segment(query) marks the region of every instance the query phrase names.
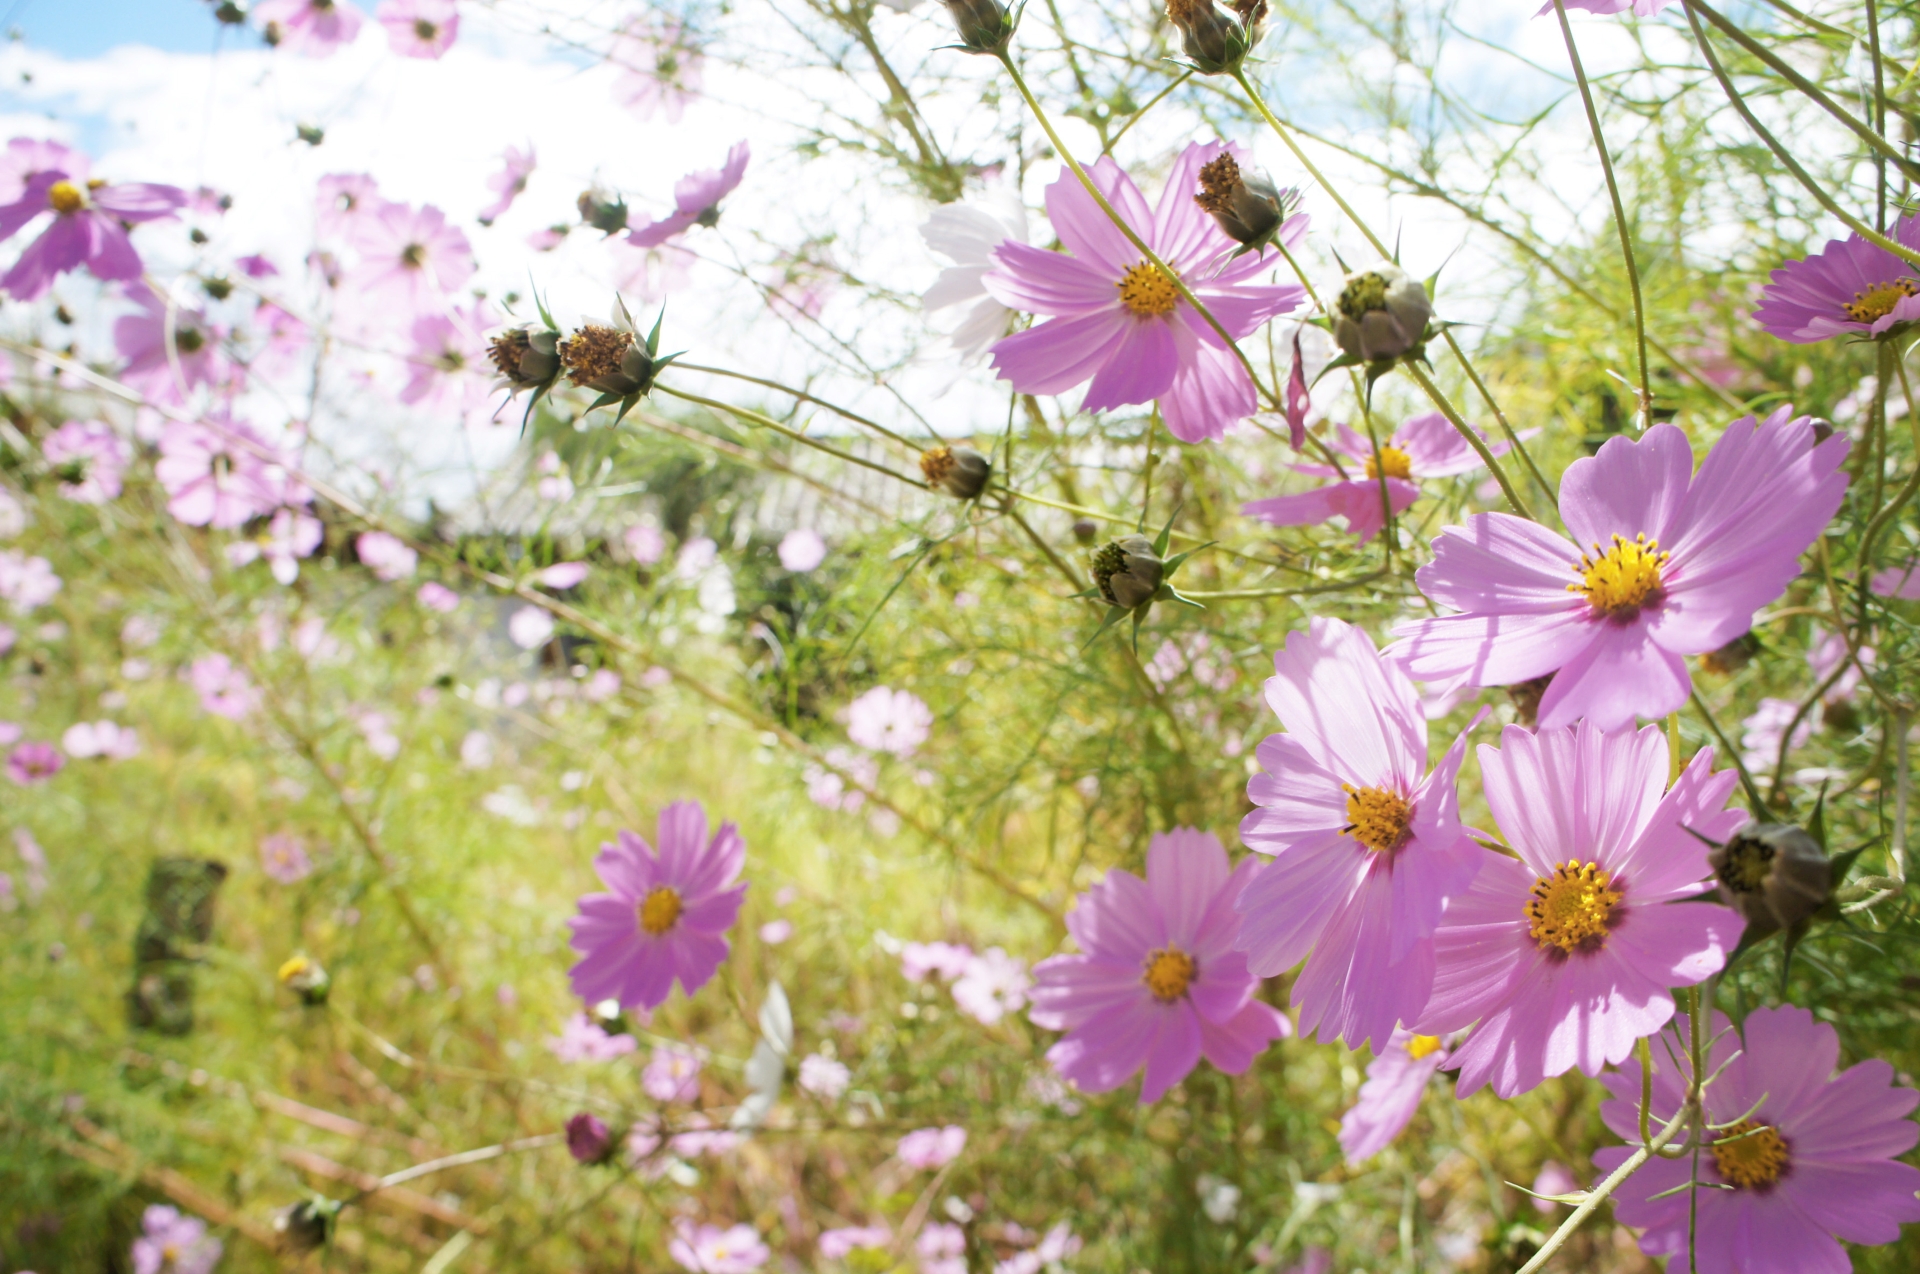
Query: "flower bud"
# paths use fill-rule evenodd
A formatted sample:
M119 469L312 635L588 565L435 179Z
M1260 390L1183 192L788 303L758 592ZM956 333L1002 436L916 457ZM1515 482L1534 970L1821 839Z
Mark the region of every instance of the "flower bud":
M1761 642L1752 632L1748 631L1702 657L1702 666L1705 670L1722 675L1729 675L1745 667L1762 648Z
M551 384L558 374L561 366L557 350L558 333L549 329L523 325L508 330L493 338L489 346L489 356L505 382L515 390L541 387Z
M1097 523L1089 519L1083 518L1075 521L1072 526L1072 533L1081 544L1088 545L1092 543L1098 531Z
M570 381L575 385L619 397L646 393L652 386L656 367L644 343L636 340L633 332L597 324L587 324L577 329L572 337L557 343L558 355Z
M214 8L213 15L223 25L244 25L248 16L246 8L233 0L225 0Z
M1383 262L1348 275L1337 301L1333 318L1333 335L1342 352L1365 363L1392 360L1421 348L1434 310L1424 287L1391 262Z
M1797 825L1765 824L1747 828L1709 852L1708 860L1719 883L1722 899L1745 918L1755 936L1763 936L1777 929L1789 929L1813 916L1827 901L1832 885L1830 860L1813 836Z
M1229 73L1237 69L1262 36L1267 9L1266 0L1240 0L1229 9L1222 7L1213 0L1167 0L1166 12L1169 20L1181 34L1183 51L1196 69L1205 74Z
M590 1165L604 1163L612 1157L615 1145L615 1139L606 1123L590 1113L582 1112L572 1117L566 1124L566 1141L569 1152L577 1162Z
M997 55L1005 51L1014 33L1015 21L1007 8L997 0L943 0L953 20L963 48L970 52Z
M321 964L302 954L296 954L281 964L277 974L278 980L296 993L304 1004L311 1007L321 1006L327 1002L331 985L330 976Z
M1199 177L1201 189L1194 201L1211 215L1222 230L1237 242L1249 246L1262 246L1271 240L1299 201L1295 190L1280 191L1264 171L1244 173L1232 153L1223 153L1200 168Z
M577 200L577 206L583 222L609 236L627 230L628 208L623 199L616 195L610 195L596 188L581 193Z
M924 451L920 459L920 468L930 488L939 489L958 499L969 500L976 498L984 489L991 473L991 463L985 456L971 448L941 446Z
M323 1246L330 1240L336 1219L343 1206L341 1202L317 1195L310 1199L301 1201L279 1211L274 1218L274 1230L280 1235L284 1247L296 1253L313 1251Z
M1131 610L1152 599L1159 590L1163 577L1163 563L1150 541L1138 534L1112 541L1094 552L1092 559L1092 571L1095 582L1103 597L1112 605Z

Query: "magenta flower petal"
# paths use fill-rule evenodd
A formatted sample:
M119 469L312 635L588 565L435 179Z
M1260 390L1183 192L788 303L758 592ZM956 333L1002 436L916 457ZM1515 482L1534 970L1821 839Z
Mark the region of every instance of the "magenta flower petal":
M1148 1105L1159 1099L1169 1087L1183 1079L1200 1062L1202 1039L1197 1015L1189 1007L1162 1014L1159 1034L1149 1050L1142 1081L1141 1102Z
M1201 1013L1197 1020L1203 1054L1217 1070L1230 1074L1242 1074L1272 1042L1291 1035L1291 1027L1287 1019L1271 1006L1251 998L1234 1016L1218 1025Z
M1254 386L1235 354L1216 343L1218 339L1212 332L1194 333L1190 325L1175 325L1175 335L1181 361L1161 406L1169 431L1183 442L1200 442L1220 438L1232 424L1251 415L1258 405Z
M1568 465L1560 486L1560 513L1569 533L1581 551L1605 547L1613 533L1631 539L1640 532L1668 546L1673 542L1668 529L1688 491L1694 460L1684 433L1672 424L1655 424L1637 442L1620 435L1608 440L1595 455Z
M1038 248L1010 239L997 246L991 258L1002 269L987 268L979 284L995 300L1008 307L1046 315L1087 312L1102 309L1123 310L1112 277L1076 257Z
M1851 234L1847 239L1830 241L1820 252L1774 270L1752 317L1775 337L1794 343L1812 343L1842 335L1884 332L1895 321L1911 318L1913 267L1894 254ZM1911 214L1901 218L1889 236L1910 248L1920 241L1920 217Z
M1092 264L1114 279L1141 260L1140 254L1086 192L1072 172L1063 166L1060 175L1048 186L1045 196L1049 220L1067 252ZM1137 231L1150 224L1150 214L1132 181L1111 157L1103 157L1088 169L1089 177Z
M1123 309L1116 308L1054 319L1002 339L992 347L992 366L1006 379L1034 394L1063 393L1097 373L1122 345L1132 322Z
M1417 1037L1405 1030L1396 1030L1385 1047L1369 1065L1355 1104L1342 1117L1339 1139L1347 1163L1356 1167L1390 1144L1411 1121L1431 1079L1449 1055L1434 1037ZM1412 1053L1417 1040L1421 1056Z
M1083 411L1101 411L1127 404L1147 401L1169 393L1180 365L1174 332L1168 324L1125 322L1120 341L1093 377L1082 403Z
M1692 684L1682 657L1659 646L1644 626L1597 625L1584 647L1559 669L1540 700L1536 719L1542 729L1565 726L1587 717L1606 730L1631 726L1635 717L1658 718L1679 710L1687 701Z

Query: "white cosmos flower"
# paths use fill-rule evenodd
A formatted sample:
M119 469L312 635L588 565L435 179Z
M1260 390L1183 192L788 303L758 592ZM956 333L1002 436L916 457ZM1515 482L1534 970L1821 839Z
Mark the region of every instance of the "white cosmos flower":
M937 207L920 229L929 248L955 262L943 271L921 299L928 313L959 307L962 317L947 339L964 365L983 360L990 344L1006 334L1011 311L987 294L982 279L993 266L992 252L1009 239L1028 242L1028 218L1016 192L997 187L973 199Z

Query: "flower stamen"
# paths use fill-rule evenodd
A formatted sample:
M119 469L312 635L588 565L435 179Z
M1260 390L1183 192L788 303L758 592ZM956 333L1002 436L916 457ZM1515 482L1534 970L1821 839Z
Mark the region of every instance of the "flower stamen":
M69 215L78 211L85 206L85 196L79 187L71 182L63 180L54 183L48 188L47 197L50 208L58 214Z
M649 891L638 908L638 918L641 929L650 936L658 936L666 932L676 924L684 908L680 894L669 886L656 886Z
M1904 298L1920 295L1920 282L1904 277L1875 285L1854 294L1854 301L1843 306L1844 311L1857 322L1872 323L1890 314Z
M1346 808L1348 824L1341 830L1375 852L1390 852L1398 849L1408 837L1413 807L1400 795L1382 788L1359 789L1343 784L1343 790L1348 793Z
M1589 953L1601 949L1615 918L1615 909L1623 899L1623 891L1609 887L1613 876L1593 862L1583 863L1571 859L1555 869L1551 877L1537 878L1523 912L1529 921L1529 934L1543 951L1554 948L1569 956L1577 951Z
M569 378L575 386L585 386L594 381L617 374L621 371L625 353L634 340L631 333L603 325L589 324L578 328L572 337L560 342L558 351Z
M1595 613L1622 622L1633 620L1644 607L1655 605L1665 597L1661 570L1671 555L1660 550L1657 540L1649 539L1643 531L1630 541L1615 533L1611 547L1604 549L1596 542L1592 554L1583 555L1573 566L1581 581L1567 586L1569 592L1584 594Z
M1407 1055L1414 1060L1420 1060L1438 1051L1442 1045L1438 1036L1426 1035L1415 1035L1410 1038L1406 1046Z
M1405 450L1389 445L1381 445L1377 459L1370 455L1366 458L1365 469L1367 478L1377 480L1383 471L1388 478L1411 479L1411 458Z
M1153 265L1144 261L1128 269L1117 286L1122 301L1133 314L1142 318L1163 316L1172 312L1179 301L1179 292L1171 277Z
M1716 1169L1728 1183L1739 1189L1762 1191L1769 1189L1785 1174L1791 1159L1786 1142L1773 1127L1753 1120L1743 1120L1725 1131L1723 1137L1710 1146Z
M1184 996L1197 975L1197 964L1192 956L1174 947L1170 946L1150 952L1145 964L1142 981L1158 1001L1170 1003Z

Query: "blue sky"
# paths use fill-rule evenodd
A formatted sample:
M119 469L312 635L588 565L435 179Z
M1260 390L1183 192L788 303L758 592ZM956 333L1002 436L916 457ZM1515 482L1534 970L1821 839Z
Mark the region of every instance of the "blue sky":
M94 57L118 45L137 43L174 51L201 52L211 49L218 27L205 0L0 0L0 30L19 31L30 45L71 58ZM257 37L228 29L227 42L256 43Z

